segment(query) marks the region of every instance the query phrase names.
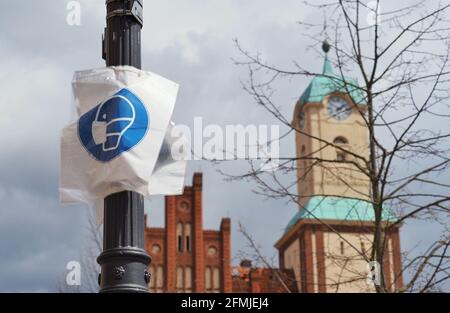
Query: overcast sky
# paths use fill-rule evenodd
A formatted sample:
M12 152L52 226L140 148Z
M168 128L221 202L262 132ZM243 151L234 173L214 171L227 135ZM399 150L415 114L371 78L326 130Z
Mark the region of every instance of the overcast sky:
M101 36L105 23L104 0L81 0L81 26L69 26L66 22L68 1L46 0L11 1L3 8L0 23L0 102L2 109L0 116L0 202L0 291L55 291L57 278L64 272L67 261L77 260L86 242L86 224L87 208L83 206L60 206L58 198L59 160L59 138L61 130L71 119L71 80L74 71L105 66L101 56ZM307 10L298 0L231 0L211 1L189 0L144 0L144 27L142 35L143 69L155 72L179 83L180 91L173 118L176 123L192 125L194 116L201 116L206 124L270 124L276 121L262 109L258 108L242 89L240 81L246 79L246 71L233 65L232 59L239 56L232 40L237 37L249 51L259 51L274 63L290 65L293 59L308 65L311 71L320 71L323 59L307 49L298 19L322 20L322 13ZM280 237L286 224L296 211L296 207L283 201L268 200L252 193L254 183L227 183L216 169L245 169L247 164L240 162L219 167L198 161L189 162L186 183L190 186L193 171L202 171L204 175L204 228L218 230L221 217L231 216L233 256L240 249L245 249L244 239L236 230L238 221L242 222L262 246L264 253L271 258L276 255L273 245ZM277 97L284 113L290 115L297 99L306 86L307 79L285 80L278 92ZM163 202L160 196L145 204L151 226L163 226ZM407 247L417 242L415 233L404 229L402 235L402 245ZM284 155L294 155L294 138L290 144L282 147Z

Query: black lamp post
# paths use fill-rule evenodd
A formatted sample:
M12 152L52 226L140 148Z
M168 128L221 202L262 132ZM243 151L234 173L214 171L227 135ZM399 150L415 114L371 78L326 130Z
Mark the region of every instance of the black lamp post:
M104 214L103 251L97 259L101 267L101 272L99 276L100 292L148 292L148 284L150 277L147 269L151 259L144 249L144 200L142 195L129 191L124 191L107 196L104 200ZM107 24L103 41L103 57L107 66L128 65L141 69L141 29L143 25L143 0L106 0L107 14L106 20Z

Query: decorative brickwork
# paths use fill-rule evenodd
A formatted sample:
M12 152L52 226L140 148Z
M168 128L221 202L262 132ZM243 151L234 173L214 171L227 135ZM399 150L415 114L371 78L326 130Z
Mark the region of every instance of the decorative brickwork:
M194 173L192 186L185 187L182 196L165 196L165 228L145 227L145 246L152 259L150 270L152 274L150 285L151 292L232 292L231 265L231 242L230 238L231 222L228 218L222 219L219 231L203 230L202 219L203 208L202 203L202 173Z
M235 267L233 271L234 273L232 277L233 285L233 292L240 293L279 293L298 292L293 270L266 269L260 268L255 268L251 267L251 262L244 259L239 267Z

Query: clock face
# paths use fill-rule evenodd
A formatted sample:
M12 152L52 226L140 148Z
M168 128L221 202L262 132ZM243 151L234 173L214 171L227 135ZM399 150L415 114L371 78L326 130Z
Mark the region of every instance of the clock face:
M303 109L302 108L299 114L299 123L300 129L303 129L305 125L305 114Z
M350 116L352 110L348 102L343 98L339 96L333 96L329 99L328 104L328 111L329 115L337 120L341 121L344 120Z

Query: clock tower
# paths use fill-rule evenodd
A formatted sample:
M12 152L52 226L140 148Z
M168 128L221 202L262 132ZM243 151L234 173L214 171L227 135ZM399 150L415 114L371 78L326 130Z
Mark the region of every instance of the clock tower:
M355 156L368 159L368 133L363 116L365 112L364 97L358 87L356 80L341 77L335 74L327 54L330 46L324 41L323 48L325 55L322 75L315 76L296 104L292 125L296 130L296 153L299 158L297 162L298 191L300 206L304 206L309 201L311 196L325 195L330 196L343 196L367 199L369 192L369 181L352 162L363 165L360 158L355 158Z
M364 117L366 112L365 99L356 79L344 77L340 71L335 71L328 56L330 46L325 40L322 46L325 55L322 73L314 77L297 102L294 111L292 126L296 131L297 175L297 182L299 210L288 224L283 235L274 246L278 249L281 269L294 269L299 291L305 292L369 292L374 290L374 284L366 281L369 255L371 250L374 215L370 200L370 187L368 177L363 173L369 150L369 136ZM397 227L388 234L384 265L386 286L392 290L402 285L399 232ZM387 222L394 217L386 211L382 218Z

